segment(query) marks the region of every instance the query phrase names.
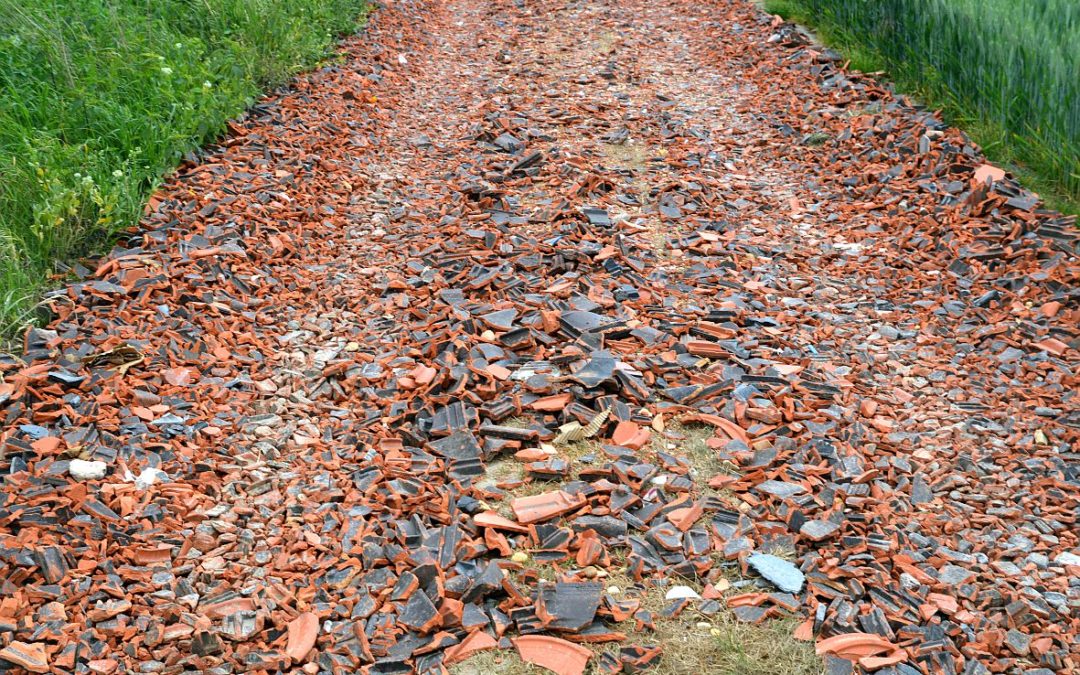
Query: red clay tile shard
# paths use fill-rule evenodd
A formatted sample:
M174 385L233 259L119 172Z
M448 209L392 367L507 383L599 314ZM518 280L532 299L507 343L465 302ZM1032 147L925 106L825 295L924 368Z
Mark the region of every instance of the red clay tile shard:
M738 425L718 415L703 413L692 413L692 414L681 416L680 421L687 423L699 422L712 425L729 438L749 444L750 440L745 430Z
M200 605L200 609L208 618L215 619L219 619L238 612L247 611L254 611L256 607L254 600L246 597L235 597L221 602L214 602L204 605Z
M501 381L505 381L511 376L512 372L508 369L506 367L495 364L489 364L485 369L488 374L489 374L497 380Z
M813 619L808 619L801 622L795 629L793 633L794 638L801 641L810 641L814 639L814 623Z
M184 386L189 384L196 380L197 376L196 372L189 368L172 368L162 372L163 376L168 383L175 386Z
M437 369L423 365L419 365L413 370L412 375L413 378L416 383L421 386L425 386L431 384L434 380L438 373Z
M638 450L645 446L649 442L650 436L650 432L648 428L643 428L631 421L622 421L616 427L612 436L612 443L636 450Z
M523 661L541 666L559 675L582 675L592 654L590 650L579 645L554 637L535 635L526 635L511 639Z
M522 533L529 533L528 527L500 515L494 511L486 511L476 515L473 519L476 524L480 526Z
M584 496L579 495L575 496L561 490L545 493L537 495L517 498L511 502L511 507L520 523L525 524L540 522L569 512L582 506L585 502Z
M1053 354L1056 356L1062 356L1070 349L1069 345L1055 338L1046 338L1046 339L1033 343L1033 346Z
M712 358L723 358L731 353L721 345L716 343L704 340L691 340L685 344L686 349L692 354Z
M883 668L896 665L907 661L908 655L905 650L899 649L886 656L866 656L859 659L858 663L868 671L874 671Z
M171 560L173 547L165 545L161 546L139 548L133 551L133 558L136 563L140 565L149 565L159 563L167 563Z
M701 504L695 503L691 507L675 509L667 513L667 519L682 532L686 532L695 525L700 518L705 514Z
M125 598L124 599L100 601L94 605L93 609L89 610L85 615L92 621L105 621L128 611L132 609L132 603Z
M404 607L398 614L398 620L401 624L413 629L422 634L429 633L440 624L439 612L425 592L414 589L406 602Z
M476 653L498 648L497 640L484 631L474 631L458 644L451 647L445 651L443 665L449 666L464 660Z
M555 412L563 410L572 400L571 394L559 394L541 398L536 400L529 404L529 407L534 410L541 411Z
M603 557L606 550L604 546L599 541L594 538L590 538L583 541L576 555L576 561L579 566L585 567L600 562Z
M984 183L989 180L994 181L1000 181L1004 179L1006 175L1005 171L999 168L989 164L981 164L975 171L973 176L975 183Z
M317 615L311 612L304 612L288 623L286 653L293 663L297 663L303 661L314 646L319 632L319 621Z
M576 633L582 631L592 623L600 604L603 590L601 584L593 582L559 582L541 586L538 590L534 611L541 621L543 626Z
M13 641L0 651L0 658L34 673L45 673L50 672L48 657L45 648L45 644L35 643L30 644L18 641Z
M32 448L41 455L51 455L58 449L63 440L57 437L47 436L34 441L31 445Z
M818 655L831 654L843 658L854 660L867 656L871 656L897 650L897 646L881 636L874 634L854 632L835 636L819 640L814 647Z
M91 672L101 675L110 675L118 670L119 664L115 659L95 659L87 662L87 666Z

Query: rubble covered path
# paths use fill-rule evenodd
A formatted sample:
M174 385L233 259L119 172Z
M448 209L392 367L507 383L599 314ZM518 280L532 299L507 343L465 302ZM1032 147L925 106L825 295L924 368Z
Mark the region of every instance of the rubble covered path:
M28 334L24 356L1 360L0 665L16 673L435 672L480 650L507 648L562 674L636 672L662 660L664 645L623 637L625 623L730 612L751 623L795 613L832 669L897 673L1065 673L1080 668L1080 545L1078 541L1077 274L1075 227L988 165L960 133L842 65L745 1L428 0L387 3L342 58L256 106L201 163L185 165L154 199L139 233L51 301L58 320ZM645 586L680 587L659 616L602 581L617 570ZM685 435L706 429L709 462L685 454ZM496 463L519 468L507 477L485 471Z

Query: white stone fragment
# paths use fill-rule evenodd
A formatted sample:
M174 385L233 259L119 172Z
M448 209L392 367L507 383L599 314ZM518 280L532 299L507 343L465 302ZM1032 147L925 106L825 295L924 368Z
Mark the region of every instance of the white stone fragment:
M70 461L68 468L69 475L76 480L82 481L99 479L105 476L107 469L107 463L100 461L91 461L78 459L74 459Z
M145 490L160 481L168 481L169 477L165 472L155 468L145 468L138 476L134 478L134 482L137 489L141 490Z
M700 599L700 595L689 586L681 585L670 588L664 597L668 600L683 599Z

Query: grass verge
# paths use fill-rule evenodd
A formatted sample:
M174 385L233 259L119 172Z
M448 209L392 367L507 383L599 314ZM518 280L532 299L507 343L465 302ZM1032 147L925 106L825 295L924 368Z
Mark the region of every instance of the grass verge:
M33 306L67 260L102 250L113 234L136 223L148 195L185 154L223 133L226 122L252 104L261 93L327 57L337 36L357 29L364 17L369 0L0 0L0 336L9 337L34 315Z
M899 89L942 111L948 122L964 129L992 161L1010 169L1023 183L1040 194L1052 208L1071 214L1080 213L1080 71L1080 5L1072 0L1045 0L1033 3L1004 0L764 0L765 10L814 29L823 41L843 53L854 68L865 72L886 71Z

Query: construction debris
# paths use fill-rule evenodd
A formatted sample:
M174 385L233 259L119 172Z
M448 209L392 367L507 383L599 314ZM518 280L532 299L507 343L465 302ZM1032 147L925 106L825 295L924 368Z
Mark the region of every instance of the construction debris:
M682 614L701 624L723 610L750 624L795 614L831 667L891 673L1062 673L1080 670L1080 408L1076 404L1080 313L1076 227L986 162L964 136L870 78L857 75L749 2L423 0L387 3L334 62L251 108L222 143L166 181L137 232L63 290L51 325L28 331L22 356L0 357L0 668L59 673L435 673L480 651L508 650L560 674L640 672L661 660L663 645L628 644L617 623L634 620L641 630ZM660 587L668 605L654 614L624 591L628 584ZM690 455L679 427L705 429L703 446ZM488 475L495 463L518 463L520 475Z

